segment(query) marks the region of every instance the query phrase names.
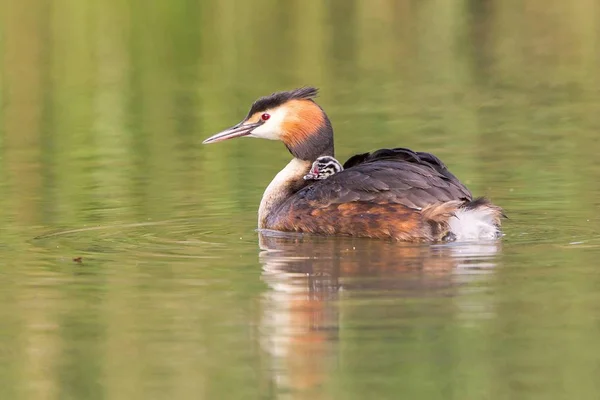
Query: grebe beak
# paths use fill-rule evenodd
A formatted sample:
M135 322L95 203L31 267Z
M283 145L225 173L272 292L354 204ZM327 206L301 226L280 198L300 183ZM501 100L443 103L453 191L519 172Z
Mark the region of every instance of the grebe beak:
M261 122L255 123L248 123L244 124L244 120L238 124L232 127L214 135L206 139L201 143L208 144L223 141L230 139L249 135L252 131L254 129L261 125Z

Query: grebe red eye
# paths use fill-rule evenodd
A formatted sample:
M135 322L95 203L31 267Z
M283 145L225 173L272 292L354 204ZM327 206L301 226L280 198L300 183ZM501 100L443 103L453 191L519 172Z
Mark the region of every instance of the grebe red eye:
M266 113L265 113L261 115L261 119L264 121L266 121L270 118L270 114Z

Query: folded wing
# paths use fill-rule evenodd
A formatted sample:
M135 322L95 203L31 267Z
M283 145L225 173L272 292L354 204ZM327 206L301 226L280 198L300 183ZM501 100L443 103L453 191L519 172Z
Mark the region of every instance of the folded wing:
M334 204L354 202L364 202L378 204L400 204L410 208L420 209L433 204L456 200L463 201L473 200L471 193L446 167L439 159L432 154L413 151L403 148L377 150L376 152L356 155L350 158L344 165L344 170L324 180L316 182L293 195L288 201L293 203L304 202L314 208L323 208Z

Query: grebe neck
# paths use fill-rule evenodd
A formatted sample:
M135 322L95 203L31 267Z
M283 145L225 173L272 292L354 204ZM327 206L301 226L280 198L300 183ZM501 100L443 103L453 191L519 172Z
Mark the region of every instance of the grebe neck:
M294 157L290 163L277 174L265 190L259 207L258 216L258 227L261 229L269 228L269 219L279 208L287 198L307 184L307 181L302 178L308 173L311 167L311 162Z

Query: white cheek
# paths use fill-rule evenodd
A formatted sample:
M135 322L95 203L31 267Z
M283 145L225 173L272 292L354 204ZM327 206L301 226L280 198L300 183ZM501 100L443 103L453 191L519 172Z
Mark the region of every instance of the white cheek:
M266 121L263 125L253 130L249 137L259 138L273 140L280 140L282 131L282 127L285 116L285 110L279 109L272 113L270 119Z

